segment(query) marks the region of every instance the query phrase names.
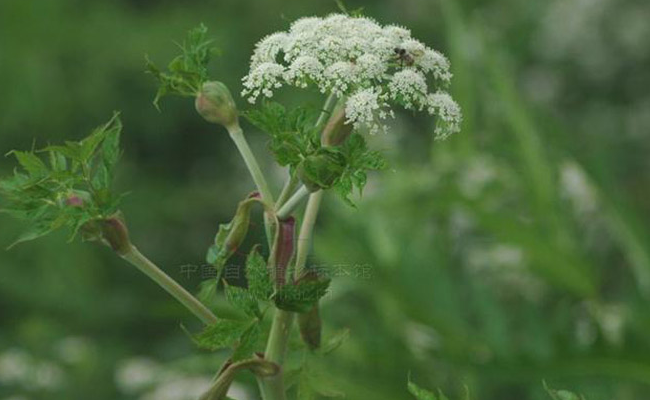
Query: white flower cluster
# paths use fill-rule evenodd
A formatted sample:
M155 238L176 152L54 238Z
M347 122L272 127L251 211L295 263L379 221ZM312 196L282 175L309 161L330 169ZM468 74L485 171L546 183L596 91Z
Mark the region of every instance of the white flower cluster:
M439 89L431 94L428 88L448 84L451 78L450 65L445 56L412 38L409 29L391 25L383 27L372 19L338 14L333 14L323 18L309 17L296 20L287 32L278 32L267 36L258 43L252 56L250 72L243 79L243 95L253 104L262 96L269 98L273 96L274 90L286 85L302 88L315 87L323 93L346 99L346 111L347 123L353 123L355 128L366 127L373 133L386 129L382 120L394 115L390 107L391 103L400 105L409 110L424 111L437 116L436 137L443 138L459 130L462 117L460 108L447 93Z

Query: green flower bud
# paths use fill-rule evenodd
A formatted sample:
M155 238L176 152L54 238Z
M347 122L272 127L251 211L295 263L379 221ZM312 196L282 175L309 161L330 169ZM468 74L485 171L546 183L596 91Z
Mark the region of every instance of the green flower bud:
M197 111L203 118L209 122L219 124L228 127L237 124L238 120L238 115L237 108L229 90L225 84L217 81L211 81L203 84L202 88L196 97L195 103L195 107Z
M320 153L306 157L297 167L297 175L310 192L314 192L323 189L327 189L331 187L343 171L344 161L340 153L322 148Z

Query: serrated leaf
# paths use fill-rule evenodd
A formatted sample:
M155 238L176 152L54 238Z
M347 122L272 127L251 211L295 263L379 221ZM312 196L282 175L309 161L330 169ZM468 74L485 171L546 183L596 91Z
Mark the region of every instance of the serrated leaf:
M281 104L274 102L265 102L257 109L247 111L242 114L250 123L271 136L269 147L277 162L283 166L290 166L293 170L306 157L316 152L320 147L320 140L315 124L319 111L301 107L288 111Z
M38 224L31 227L26 231L21 234L14 242L7 247L7 249L10 249L21 243L22 243L34 240L44 236L52 232L55 228L50 224Z
M286 284L272 297L277 307L283 310L303 313L309 311L318 300L325 295L330 283L330 279L324 278L318 278L318 279L300 282L296 284Z
M345 159L345 168L340 177L334 184L335 189L348 205L354 206L354 203L349 198L355 188L357 189L361 195L367 181L367 171L374 170L380 170L386 168L386 162L381 152L369 150L365 140L359 133L353 133L340 147L341 153Z
M44 162L37 156L33 152L29 152L21 151L14 150L8 154L14 155L16 159L26 172L27 172L33 177L39 177L44 175L48 173L48 169Z
M254 353L259 341L261 334L261 329L259 323L256 319L244 332L241 336L232 356L232 361L239 361L250 357Z
M159 86L156 96L154 100L154 105L159 109L159 100L164 96L169 94L183 96L195 96L199 91L203 83L208 80L207 66L212 55L216 53L215 49L211 47L212 41L207 39L207 27L202 24L197 27L190 30L182 44L178 45L181 51L181 54L172 59L168 64L166 73L162 71L146 56L146 71L158 80Z
M73 237L86 223L115 213L120 196L113 196L110 190L111 175L106 165L102 162L105 156L103 143L110 132L119 131L121 126L117 112L107 123L97 128L88 136L80 141L66 141L64 145L53 145L34 152L12 151L27 174L15 170L13 176L0 180L0 193L6 203L3 207L5 211L16 217L28 220L33 227L18 239L13 245L38 238L61 227L69 227ZM39 158L38 153L46 153L49 163L44 162Z
M254 247L248 255L246 262L246 276L248 284L248 288L253 297L260 301L265 301L269 300L274 291L274 287L265 259L258 253L258 247Z
M261 313L257 301L247 289L231 285L224 281L224 284L226 297L230 304L252 317L261 317Z
M102 145L103 160L106 167L110 170L115 166L119 159L121 154L120 147L120 139L122 126L120 122L107 132L105 139Z
M232 347L240 338L245 331L249 328L250 322L246 321L231 320L225 319L220 319L214 324L207 327L200 333L194 337L195 343L201 348L208 350L214 351L225 348Z
M62 154L56 151L49 151L50 166L53 171L58 172L64 172L67 168L67 162L66 157Z

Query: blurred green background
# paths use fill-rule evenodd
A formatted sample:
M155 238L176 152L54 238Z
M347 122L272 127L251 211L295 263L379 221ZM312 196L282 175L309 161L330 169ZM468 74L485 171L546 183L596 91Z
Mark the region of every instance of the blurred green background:
M406 377L459 398L469 389L472 398L487 400L547 399L541 382L582 393L590 400L650 399L650 137L650 3L644 0L410 0L348 1L349 8L365 7L365 13L381 22L409 26L417 38L450 56L454 73L452 91L465 113L463 132L444 142L432 142L433 121L406 113L399 114L389 135L372 138L375 146L386 149L390 170L372 178L356 211L329 194L319 220L311 262L340 271L322 308L326 336L349 327L350 339L330 357L313 362L323 386L346 394L348 399L407 400ZM198 118L189 99L163 99L161 114L151 104L156 84L143 73L145 53L162 65L177 52L172 42L203 21L223 53L211 66L212 75L238 92L255 41L301 16L337 11L334 2L320 0L102 1L60 0L0 0L0 152L81 137L110 117L112 110L122 110L125 152L118 175L117 188L131 192L122 203L136 244L189 290L198 290L202 270L187 274L186 264L200 265L219 223L229 219L237 203L253 186L227 135ZM227 355L196 351L178 323L191 330L199 328L192 317L156 286L100 245L67 242L62 233L0 253L0 399L193 399ZM278 188L285 172L273 168L264 135L247 125L248 136ZM0 244L8 245L24 226L4 216L0 220ZM253 380L243 376L232 393L239 400L258 398ZM14 160L0 157L0 174L10 174ZM300 94L300 100L319 105L319 96ZM296 92L284 92L282 98L295 98ZM262 236L258 220L253 233Z

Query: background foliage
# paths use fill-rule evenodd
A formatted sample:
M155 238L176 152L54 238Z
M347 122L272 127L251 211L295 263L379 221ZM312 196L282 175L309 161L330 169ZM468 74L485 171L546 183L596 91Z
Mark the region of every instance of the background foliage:
M310 360L307 368L318 372L313 384L331 396L343 391L351 399L407 399L407 376L425 388L442 387L448 395L462 398L466 385L474 399L546 399L542 379L552 387L571 389L592 400L644 398L650 389L650 241L647 230L650 219L650 95L649 3L639 0L558 0L539 2L508 0L384 0L348 2L383 23L396 22L412 28L415 36L450 56L455 76L451 86L466 115L462 134L434 146L432 121L402 113L394 122L391 135L372 137L371 147L387 150L388 170L370 177L363 197L352 210L335 195L326 196L326 209L319 221L312 263L328 267L335 280L322 308L326 336L349 327L351 337L329 357ZM136 244L188 288L198 290L204 255L219 222L226 222L252 185L226 134L198 119L188 99L166 98L161 103L162 115L151 105L156 83L144 74L144 54L161 63L177 52L170 43L202 21L222 51L209 72L238 92L255 41L300 16L335 11L334 2L294 0L185 2L126 0L108 2L3 0L0 4L0 150L25 149L82 137L120 109L124 125L124 159L116 172L119 191L132 191L122 202ZM158 288L100 246L67 242L64 233L0 253L0 399L194 399L225 356L196 351L178 323L198 329L191 317ZM249 125L249 137L279 186L283 175L264 151L266 137ZM23 227L5 216L0 220L0 242L8 246ZM238 380L236 399L255 398L252 379ZM319 107L317 96L284 92L280 97ZM11 174L12 158L1 158L1 175ZM262 237L259 217L252 231ZM221 301L215 307L231 312Z

